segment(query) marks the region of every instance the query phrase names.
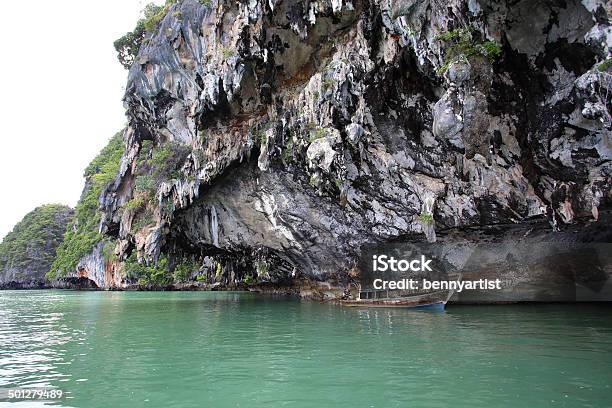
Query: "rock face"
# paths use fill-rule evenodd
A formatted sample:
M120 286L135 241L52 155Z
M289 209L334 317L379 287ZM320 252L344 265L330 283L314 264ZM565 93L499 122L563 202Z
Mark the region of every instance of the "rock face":
M565 227L562 231L552 233L546 224L535 222L507 225L497 225L470 231L456 231L441 235L437 248L442 253L448 248L462 247L460 254L463 258L469 254L471 261L463 270L462 279L466 281L485 279L501 281L501 290L471 290L454 293L450 300L454 302L475 303L490 303L514 301L543 301L564 302L587 301L610 301L612 297L612 234L609 227L612 217L609 211L600 213L600 222L584 225L577 224Z
M49 286L49 282L45 279L45 275L49 270L58 246L62 240L67 226L73 215L73 209L62 205L51 204L38 207L24 217L4 239L0 245L0 288L41 288Z
M352 276L362 243L401 240L436 240L439 232L536 221L547 227L549 233L598 221L600 211L611 203L611 73L600 69L611 56L610 7L605 1L564 1L523 0L511 5L501 1L327 1L305 2L290 0L237 2L184 0L169 5L155 32L146 38L130 70L125 98L128 120L119 174L101 196L102 231L118 240L115 251L120 262L135 254L140 263L152 264L168 255L171 264L186 258L195 259L201 267L190 276L213 284L239 281L280 282L300 276L342 282ZM116 285L117 276L95 283L106 287Z

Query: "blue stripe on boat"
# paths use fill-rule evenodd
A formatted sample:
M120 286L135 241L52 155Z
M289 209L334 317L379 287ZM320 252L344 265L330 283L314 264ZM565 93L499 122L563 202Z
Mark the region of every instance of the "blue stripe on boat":
M437 303L429 304L425 304L413 306L417 308L430 310L443 311L445 307L445 304L441 302Z

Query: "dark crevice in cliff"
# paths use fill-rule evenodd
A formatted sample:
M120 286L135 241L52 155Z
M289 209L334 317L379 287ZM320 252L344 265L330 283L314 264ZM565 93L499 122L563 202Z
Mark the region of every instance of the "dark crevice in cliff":
M427 105L436 101L434 88L436 84L431 82L419 72L413 50L403 50L396 58L392 65L372 72L365 78L366 90L364 96L367 103L375 109L374 113L378 121L389 121L394 127L403 129L406 137L406 141L411 140L420 144L420 136L423 130L430 128L432 119L428 112ZM410 150L405 146L395 146L392 140L386 140L388 146L393 153L399 150ZM403 113L396 118L385 119L390 110ZM406 96L418 96L414 105L410 104Z
M58 280L58 286L65 288L72 289L81 289L79 290L88 289L90 290L95 289L99 289L98 285L92 280L86 277L78 276L74 276L72 277L68 277L62 278Z
M546 44L544 52L537 57L535 61L536 66L542 69L546 69L550 72L558 68L555 60L560 61L561 65L568 71L574 73L574 75L579 76L585 73L595 64L597 55L591 48L584 44L569 44L567 39L563 38L553 43Z
M544 242L602 243L612 243L612 206L607 205L600 209L600 218L596 223L585 217L570 225L564 225L558 233L551 234L552 230L548 220L542 216L532 218L519 224L513 223L494 223L463 227L442 229L436 231L442 243L447 239L454 240L459 238L477 242L484 242L499 239L503 239L511 233L515 234L516 239L529 239L536 235ZM482 237L490 237L485 239Z
M532 135L534 131L534 126L540 125L541 117L538 113L540 102L544 97L548 81L544 75L531 69L527 56L514 51L506 40L504 44L504 60L500 63L500 67L509 73L513 83L509 85L497 80L493 82L492 91L493 98L490 98L490 113L499 115L508 113L516 115L519 123L524 125L517 128L515 135L521 149L520 162L525 176L534 189L539 198L546 202L546 198L540 183L540 176L541 170L536 162L536 158L534 153Z

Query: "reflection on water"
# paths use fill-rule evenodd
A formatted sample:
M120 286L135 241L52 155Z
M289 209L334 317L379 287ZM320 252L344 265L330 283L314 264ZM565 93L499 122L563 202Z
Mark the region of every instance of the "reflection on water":
M68 341L82 336L82 330L68 327L64 321L61 304L64 300L63 296L58 293L32 296L25 292L19 292L0 297L0 386L9 386L13 385L46 387L50 386L52 381L59 381L70 376L62 373L58 366L64 364L70 364L70 357L66 358L64 346Z
M67 393L69 398L51 405L81 407L129 406L134 407L244 407L277 406L301 407L324 406L370 407L443 406L473 407L488 406L610 406L612 375L612 318L610 306L555 305L451 307L445 312L430 312L421 310L348 308L281 298L273 299L246 293L201 293L10 291L0 293L0 387L33 386L55 386ZM44 406L30 403L9 406Z

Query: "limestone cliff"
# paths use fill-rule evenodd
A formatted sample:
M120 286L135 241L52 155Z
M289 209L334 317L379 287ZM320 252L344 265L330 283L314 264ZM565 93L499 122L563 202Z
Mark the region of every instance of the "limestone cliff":
M51 204L38 207L26 215L0 243L0 288L40 288L49 286L50 282L45 279L45 275L49 270L58 246L63 238L64 232L73 215L73 209L62 205Z
M611 140L610 5L604 1L485 0L417 1L282 0L238 2L185 0L170 2L141 25L135 43L140 49L132 58L125 98L128 120L118 174L100 194L101 232L114 240L113 266L80 268L100 286L189 284L288 283L301 277L317 280L344 282L352 276L362 243L401 240L435 240L442 234L497 225L543 224L549 233L596 223L611 201Z

